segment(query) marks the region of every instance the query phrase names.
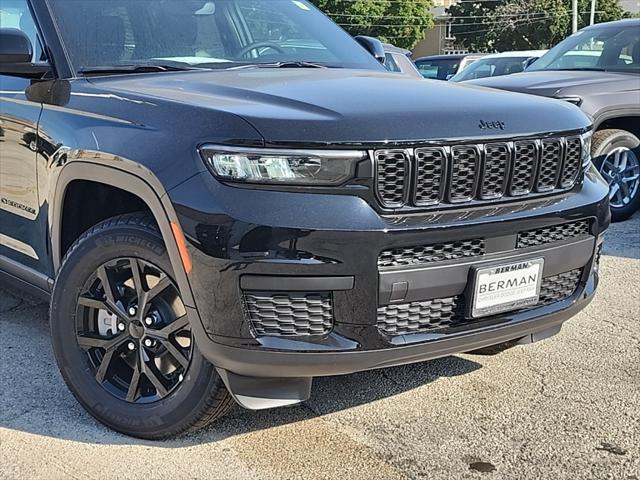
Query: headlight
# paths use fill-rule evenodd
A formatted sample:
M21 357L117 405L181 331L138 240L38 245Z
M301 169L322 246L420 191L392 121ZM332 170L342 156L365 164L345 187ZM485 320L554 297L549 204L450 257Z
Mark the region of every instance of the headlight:
M592 131L590 131L582 135L581 134L582 146L582 164L584 170L589 167L591 163L591 153Z
M357 163L366 157L366 153L361 151L333 150L289 150L240 148L208 145L201 148L200 152L206 164L214 175L223 180L252 183L292 185L326 186L339 185L354 177Z

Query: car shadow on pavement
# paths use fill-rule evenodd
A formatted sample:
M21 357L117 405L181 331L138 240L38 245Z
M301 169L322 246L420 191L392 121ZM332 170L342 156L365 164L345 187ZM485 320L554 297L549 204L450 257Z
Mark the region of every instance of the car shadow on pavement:
M375 402L427 385L442 377L452 377L466 374L481 368L480 364L458 357L448 357L427 362L336 377L314 379L312 398L303 404L287 408L261 411L250 411L237 407L228 415L201 432L169 441L155 442L134 439L109 430L88 415L76 401L65 385L58 371L50 344L48 321L48 306L6 286L0 286L0 330L4 337L0 345L0 428L17 430L37 435L92 444L146 444L158 447L177 448L218 441L232 436L312 419L365 404L371 404L375 409Z

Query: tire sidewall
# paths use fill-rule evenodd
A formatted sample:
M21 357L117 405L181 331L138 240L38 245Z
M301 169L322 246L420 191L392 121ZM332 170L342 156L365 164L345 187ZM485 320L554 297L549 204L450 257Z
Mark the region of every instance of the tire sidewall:
M593 157L593 161L599 172L607 155L614 150L621 147L625 147L633 151L640 160L640 140L629 132L622 130L614 130L601 141L596 147L592 153ZM613 221L619 221L627 219L630 216L640 207L640 189L638 189L635 196L628 204L623 207L611 207Z
M194 341L192 358L183 380L171 393L161 400L146 404L133 404L117 398L98 384L90 367L87 354L78 345L76 339L76 316L77 300L86 281L101 265L116 258L129 257L139 258L158 266L172 278L172 268L165 248L161 239L146 229L129 226L109 228L87 236L74 246L65 260L56 280L50 311L52 340L55 357L65 381L78 401L96 418L114 429L135 436L171 435L171 431L180 431L196 420L195 416L201 409L201 405L210 390L219 386L218 376L211 364L207 362L197 349Z

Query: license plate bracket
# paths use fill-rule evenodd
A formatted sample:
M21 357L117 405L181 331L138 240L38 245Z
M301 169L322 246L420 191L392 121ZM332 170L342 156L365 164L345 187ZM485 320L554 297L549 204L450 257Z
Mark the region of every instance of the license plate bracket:
M485 267L478 267L473 270L473 281L471 287L471 301L466 315L471 318L480 318L531 306L539 303L540 291L544 262L543 258L527 260Z

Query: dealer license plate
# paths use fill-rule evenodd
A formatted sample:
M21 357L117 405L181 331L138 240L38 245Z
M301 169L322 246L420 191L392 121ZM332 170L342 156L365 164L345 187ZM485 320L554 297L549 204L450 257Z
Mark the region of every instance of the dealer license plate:
M471 314L474 318L481 317L518 309L537 304L539 299L541 280L543 269L544 259L536 259L509 264L478 269L475 273Z

